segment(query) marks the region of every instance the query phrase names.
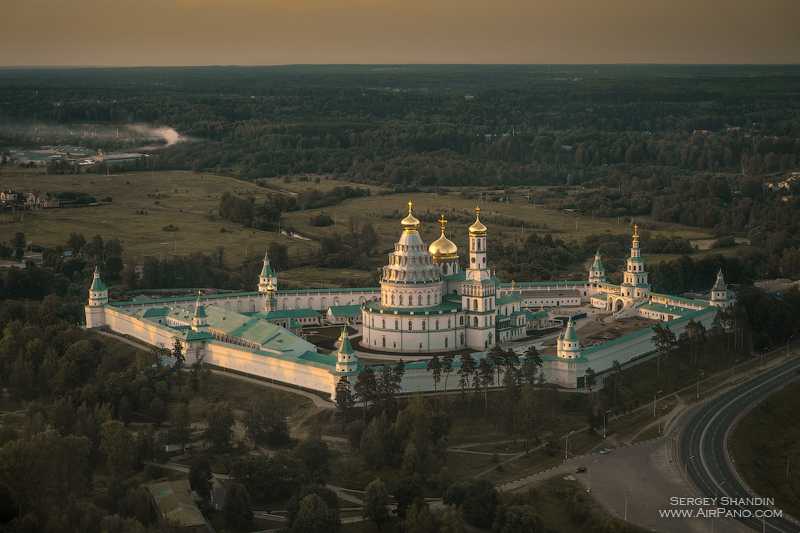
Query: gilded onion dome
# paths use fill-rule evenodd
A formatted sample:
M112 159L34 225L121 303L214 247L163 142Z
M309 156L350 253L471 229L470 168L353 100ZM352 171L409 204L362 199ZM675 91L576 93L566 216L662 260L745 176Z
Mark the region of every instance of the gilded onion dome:
M417 233L418 227L419 229L420 222L417 218L413 216L412 211L412 202L409 202L409 212L408 216L404 218L401 222L401 224L404 228L404 233Z
M469 232L470 236L486 236L487 228L480 222L479 218L479 214L480 208L476 206L476 222L469 227Z
M434 259L457 259L458 255L457 246L445 236L444 232L446 220L442 217L439 221L441 224L442 233L440 237L430 245L428 251L433 255Z

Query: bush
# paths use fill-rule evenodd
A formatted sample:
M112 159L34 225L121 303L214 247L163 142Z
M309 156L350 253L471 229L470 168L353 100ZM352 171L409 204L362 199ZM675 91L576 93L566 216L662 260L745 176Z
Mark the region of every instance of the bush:
M320 214L310 218L311 225L315 227L324 227L329 226L333 224L333 219L329 216L324 214Z

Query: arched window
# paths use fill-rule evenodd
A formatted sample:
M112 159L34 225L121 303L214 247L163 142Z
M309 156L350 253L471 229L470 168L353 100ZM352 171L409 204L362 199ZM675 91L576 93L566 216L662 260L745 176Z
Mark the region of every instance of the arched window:
M464 345L464 334L463 331L460 335L460 345Z
M435 328L438 332L439 328L439 322L438 318L435 322Z
M397 320L395 320L395 330L399 330L399 321Z
M474 317L474 327L478 327L478 317Z
M425 331L426 329L426 321L423 321L422 324L422 330Z
M467 306L466 307L467 310L470 310L471 301L468 298L466 301Z
M451 327L451 319L448 319L447 328L450 329Z
M422 301L422 297L421 293L418 297L418 306L420 306L421 307L423 302Z
M478 300L476 299L474 299L473 303L473 307L476 311L477 310L479 309L478 304Z
M374 327L374 318L375 317L371 318L371 326Z
M445 338L445 348L449 347L448 346L448 338Z
M465 317L461 316L459 318L460 320L459 321L460 325L464 326L464 318Z
M393 293L391 296L391 305L394 305L395 301Z
M453 291L453 295L457 295L457 291L455 288Z
M427 305L430 306L431 302L431 297L429 294L427 297Z
M386 340L384 336L382 339L382 347L386 347Z
M382 329L385 329L386 327L386 322L384 318L382 321Z
M405 296L401 295L399 297L399 305L402 306L404 301L404 297Z
M412 322L410 319L408 322L408 330L411 331L412 331L413 327L412 329Z
M484 326L487 326L488 324L488 317L484 317Z

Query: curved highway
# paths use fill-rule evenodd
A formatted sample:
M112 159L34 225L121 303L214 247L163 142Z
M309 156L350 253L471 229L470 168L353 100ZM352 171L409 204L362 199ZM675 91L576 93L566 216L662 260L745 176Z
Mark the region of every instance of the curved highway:
M785 517L772 516L779 508L748 499L753 498L736 475L727 452L726 440L737 418L750 407L774 391L798 376L800 369L800 357L795 357L722 393L691 409L681 421L674 444L678 463L685 471L687 478L701 496L709 499L694 507L732 517L755 531L779 533L797 533L800 529L800 524Z

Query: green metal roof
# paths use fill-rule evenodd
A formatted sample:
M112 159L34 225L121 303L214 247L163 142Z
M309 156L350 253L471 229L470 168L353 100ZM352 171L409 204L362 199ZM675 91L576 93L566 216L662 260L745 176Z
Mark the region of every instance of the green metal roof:
M264 348L281 352L295 351L299 348L303 351L315 349L312 344L292 334L287 330L277 325L266 322L257 318L252 318L219 308L215 306L208 306L206 309L208 313L208 324L210 328L259 345Z
M340 338L341 344L338 350L338 353L347 354L351 354L355 353L350 342L346 327L344 327L341 334Z
M319 312L315 310L311 309L287 309L280 311L287 316L293 318L305 318L312 317L317 318L321 316Z
M95 292L104 291L108 289L102 282L99 275L100 273L98 268L96 266L95 272L95 276L92 284L89 290Z
M343 306L329 306L329 312L334 316L344 316L348 318L353 318L362 314L361 305L345 305Z
M515 293L517 292L512 292L508 294L497 298L496 299L496 305L498 306L509 303L522 301L524 299Z
M604 270L599 254L597 254L590 270L597 271L602 271Z
M573 323L570 317L564 337L564 341L569 342L579 343L579 340L574 330Z

